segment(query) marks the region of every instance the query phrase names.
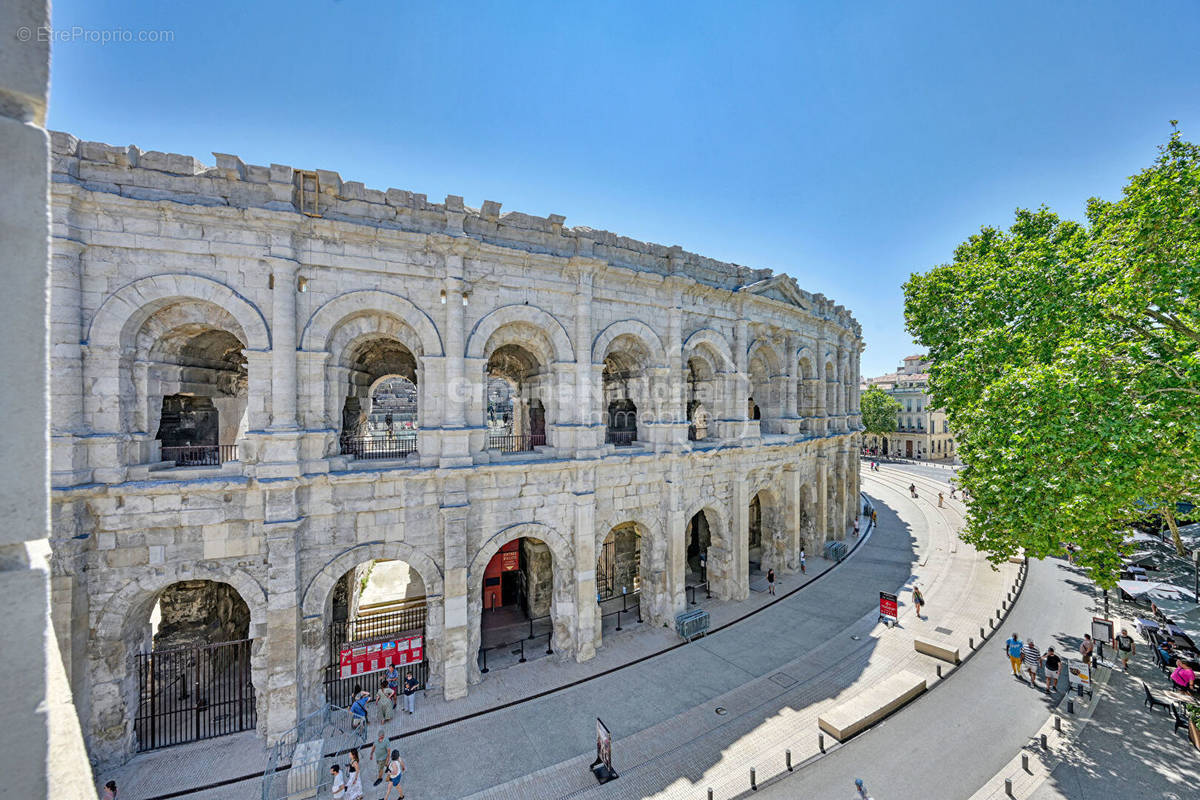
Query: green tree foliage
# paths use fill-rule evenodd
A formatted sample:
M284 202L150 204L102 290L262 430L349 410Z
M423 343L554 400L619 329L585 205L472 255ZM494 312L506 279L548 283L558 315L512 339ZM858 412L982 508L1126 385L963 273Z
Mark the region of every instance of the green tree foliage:
M860 407L862 423L867 433L879 435L884 435L896 430L899 413L902 407L900 402L877 386L872 386L860 395Z
M1173 514L1177 500L1195 500L1200 489L1200 149L1174 132L1151 167L1132 177L1118 202L1089 201L1086 224L1061 219L1047 209L1020 210L1008 231L986 227L957 248L952 262L911 277L905 286L907 325L932 358L931 389L936 404L945 407L966 467L959 480L972 496L965 537L1000 561L1022 547L1034 558L1060 553L1065 542L1081 545L1079 560L1102 586L1112 587L1120 567L1123 527L1149 510L1162 515L1172 530L1178 552L1183 552Z

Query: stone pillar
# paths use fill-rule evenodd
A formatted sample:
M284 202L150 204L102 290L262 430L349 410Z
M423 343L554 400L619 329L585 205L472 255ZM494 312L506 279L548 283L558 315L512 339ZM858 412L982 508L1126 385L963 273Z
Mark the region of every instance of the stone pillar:
M86 450L77 444L76 436L86 431L83 412L83 367L81 342L83 335L79 313L59 313L50 319L51 365L51 393L55 400L51 422L52 486L67 486L88 481ZM81 308L82 293L81 282L85 246L73 240L55 237L53 247L53 259L51 263L51 293L55 307L72 310Z
M467 289L464 257L470 245L459 240L451 240L441 246L444 262L445 277L443 281L443 290L445 294L443 332L445 355L443 366L443 383L441 387L441 398L444 408L443 421L440 433L440 467L471 466L470 437L466 416L467 399L472 390L469 384L474 380L474 376L469 380L465 373L465 332L464 295Z
M474 637L478 636L479 619L472 619L468 611L468 582L467 526L469 509L464 488L457 487L452 490L444 490L440 514L444 554L444 622L441 649L443 661L443 691L445 699L450 700L465 697L468 692L468 683L479 671L469 644L472 639L471 625L475 626ZM475 580L483 580L480 576L471 576Z
M747 412L748 389L747 360L748 321L739 318L735 323L733 348L734 370L732 374L728 374L724 393L729 400L725 408L726 418L718 421L717 425L719 437L725 439L740 439L748 435Z
M784 469L783 481L785 498L783 513L785 540L784 566L789 572L798 568L798 555L802 542L801 518L803 510L801 496L801 473L795 464L789 464Z
M292 260L271 259L273 281L272 300L271 378L272 382L271 419L270 431L289 431L297 429L297 333L296 306L298 263Z
M574 493L574 547L576 559L574 597L577 610L576 628L574 638L577 645L575 660L581 662L593 658L601 642L601 615L597 599L596 566L597 559L595 521L595 475L593 467L577 469Z
M731 540L729 544L731 559L730 557L729 593L726 599L745 600L749 594L749 489L745 475L740 473L733 478L732 495L732 521Z
M270 743L297 724L300 718L301 704L298 679L300 660L301 632L299 615L298 530L302 521L294 519L265 522L267 581L267 617L264 631L251 630L255 650L266 648L266 685L257 687L259 708L267 712L259 715L259 726Z
M829 471L829 460L822 448L816 458L815 503L816 511L814 529L814 545L815 555L820 555L820 550L829 537L830 504L828 498L830 478Z
M675 616L686 609L686 570L687 542L685 538L687 521L684 517L683 498L685 487L685 475L681 462L674 461L669 465L665 497L667 510L664 516L665 558L662 597L654 599L650 622L656 625L663 624L673 626Z
M785 380L785 392L783 400L782 417L790 419L795 419L799 417L798 400L798 385L796 352L799 348L799 339L793 335L787 338L785 350L786 361L784 370Z
M4 275L5 309L0 318L0 349L9 379L0 383L0 405L5 411L0 427L0 451L6 455L0 489L0 594L4 599L3 634L6 643L0 650L0 699L5 715L0 737L0 770L10 797L67 800L96 796L92 776L50 618L49 463L47 444L49 436L48 278L49 274L49 139L44 128L48 93L49 41L38 34L50 26L49 5L43 0L14 0L0 4L0 28L6 38L0 58L0 235L0 271ZM33 32L33 37L17 36L18 31Z

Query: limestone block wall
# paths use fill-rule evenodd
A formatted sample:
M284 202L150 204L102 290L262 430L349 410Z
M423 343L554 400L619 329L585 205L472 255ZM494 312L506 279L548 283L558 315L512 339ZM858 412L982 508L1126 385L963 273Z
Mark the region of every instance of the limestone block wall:
M210 167L190 157L102 145L53 133L51 357L54 613L94 761L117 761L132 752L136 680L128 656L148 646L148 614L165 590L182 581L217 581L247 604L260 732L270 739L321 702L335 587L346 573L375 558L401 559L420 575L428 599L427 646L432 684L453 700L477 683L483 569L505 543L524 538L526 555L543 566L533 600L552 617L555 657L586 660L603 644L594 571L606 535L631 524L639 536L639 563L622 567L640 578L644 616L663 626L685 607L687 523L701 512L712 534L706 569L716 597L737 601L749 592L748 508L756 497L763 511L762 568L795 569L801 547L815 554L827 539L844 537L856 513L860 328L845 308L801 289L789 278L591 229L565 227L563 217L500 213L498 202L471 208L455 195L438 204L412 192L371 190L326 171L254 166L222 153ZM220 425L237 452L220 466L180 467L161 461L156 441L164 395L206 393L208 383L174 378L218 368L240 376ZM418 404L417 452L371 459L343 449L343 408L383 375L415 376ZM488 448L485 391L488 376L516 364L525 374L521 395L545 408L546 443L514 451ZM610 442L606 408L614 398L636 406L636 442ZM688 426L697 406L708 416L702 436Z

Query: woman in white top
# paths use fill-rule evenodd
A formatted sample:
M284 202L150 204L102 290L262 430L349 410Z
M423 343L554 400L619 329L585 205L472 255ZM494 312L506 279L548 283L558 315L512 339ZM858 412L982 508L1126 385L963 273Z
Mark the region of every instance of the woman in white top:
M345 784L345 800L362 800L363 796L363 790L359 771L352 765L348 768L348 772Z

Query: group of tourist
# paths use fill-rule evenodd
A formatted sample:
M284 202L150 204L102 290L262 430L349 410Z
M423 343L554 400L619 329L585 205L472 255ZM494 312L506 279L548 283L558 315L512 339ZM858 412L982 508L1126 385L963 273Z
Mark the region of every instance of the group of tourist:
M1005 643L1006 652L1009 658L1014 676L1020 679L1022 667L1028 672L1030 685L1034 688L1038 688L1037 673L1040 669L1044 669L1046 693L1052 693L1057 689L1063 661L1052 646L1043 654L1031 638L1022 641L1016 632Z
M421 686L411 671L406 672L402 682L396 665L391 665L384 672L374 695L364 690L359 683L353 687L353 697L349 710L352 728L359 733L365 743L368 725L371 721L370 705L374 703L378 717L378 727L376 739L370 747L370 756L377 768L377 775L372 785L378 786L387 780L388 784L384 800L390 800L394 789L398 798L404 798L403 781L406 766L397 749L389 749L387 726L394 718L398 696L403 695L406 713L415 713L415 695ZM358 747L350 749L350 760L344 775L339 764L331 765L332 797L338 800L361 800L363 793Z

